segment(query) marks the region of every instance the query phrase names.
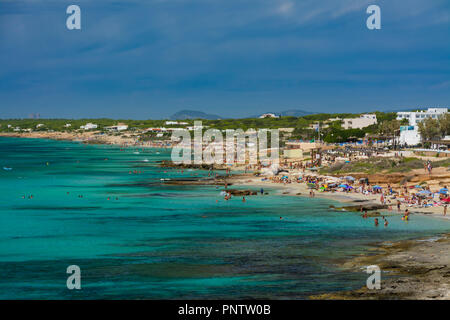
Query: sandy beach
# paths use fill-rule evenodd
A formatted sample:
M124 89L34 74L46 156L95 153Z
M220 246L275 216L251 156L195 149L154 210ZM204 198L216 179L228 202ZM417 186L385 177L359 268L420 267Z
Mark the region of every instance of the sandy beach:
M79 141L85 143L90 143L111 145L130 146L137 145L137 140L131 136L123 136L108 134L98 134L101 133L96 131L76 132L50 132L46 131L44 132L33 132L11 133L0 133L0 137L32 138L37 139L49 139L56 140L75 141ZM138 144L141 146L153 146L150 144Z

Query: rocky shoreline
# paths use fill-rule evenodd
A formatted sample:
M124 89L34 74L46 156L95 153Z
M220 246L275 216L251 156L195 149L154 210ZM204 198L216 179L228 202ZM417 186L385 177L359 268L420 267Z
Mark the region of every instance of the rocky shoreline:
M324 294L310 297L312 299L336 299L341 300L366 299L405 299L420 300L424 299L445 300L450 300L450 255L450 234L446 234L430 239L408 240L394 243L384 243L377 247L375 254L363 255L341 264L343 269L358 272L364 267L371 265L378 265L381 270L381 289L377 290L364 287L358 290ZM386 280L382 278L389 276Z

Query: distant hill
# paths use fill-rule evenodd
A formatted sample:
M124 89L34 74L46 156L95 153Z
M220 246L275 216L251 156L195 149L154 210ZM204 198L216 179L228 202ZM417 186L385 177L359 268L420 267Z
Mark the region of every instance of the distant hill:
M318 113L316 112L309 112L302 110L294 109L291 109L287 110L279 112L265 112L257 115L253 115L248 118L257 118L263 114L268 113L272 113L278 116L287 116L300 117L308 115Z
M312 114L316 113L314 112L309 112L302 110L295 109L291 109L289 110L283 111L278 114L281 116L290 116L299 117Z
M223 119L227 118L214 114L208 114L204 112L193 110L182 110L177 112L170 117L171 120L180 120L199 119L214 120ZM315 114L315 112L309 112L302 110L295 109L286 110L281 112L265 112L268 113L273 113L279 116L290 116L299 117L312 114ZM240 118L258 118L262 113L261 114L242 117Z
M225 118L214 114L208 114L200 111L190 110L182 110L177 112L170 117L171 120L181 120L194 119L198 119L215 120L221 119Z

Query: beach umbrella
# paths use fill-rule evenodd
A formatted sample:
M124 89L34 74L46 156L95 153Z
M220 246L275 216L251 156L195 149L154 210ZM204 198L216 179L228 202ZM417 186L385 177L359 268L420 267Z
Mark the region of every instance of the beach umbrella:
M443 194L447 194L448 193L448 189L447 188L443 188L439 190L439 193Z
M341 184L337 187L341 188L342 187L343 188L347 188L349 186L345 184Z
M432 194L432 192L428 190L421 190L423 191L419 191L418 194L425 195Z
M418 185L416 185L415 188L422 189L422 186Z
M372 187L374 188L372 189L382 189L382 187L378 185L376 185Z
M350 180L353 181L356 179L351 176L347 176L343 178L346 180Z
M336 187L337 184L336 183L332 183L327 186L331 188L333 187Z
M286 176L283 176L282 179L288 179L290 177Z

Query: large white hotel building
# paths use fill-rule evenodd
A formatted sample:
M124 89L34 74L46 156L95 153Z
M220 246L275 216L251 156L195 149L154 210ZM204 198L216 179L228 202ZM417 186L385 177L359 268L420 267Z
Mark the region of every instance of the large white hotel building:
M397 120L408 119L409 125L400 127L400 144L412 145L416 145L421 142L421 138L417 124L427 118L438 119L442 115L448 112L448 108L429 108L426 110L411 112L397 112Z

